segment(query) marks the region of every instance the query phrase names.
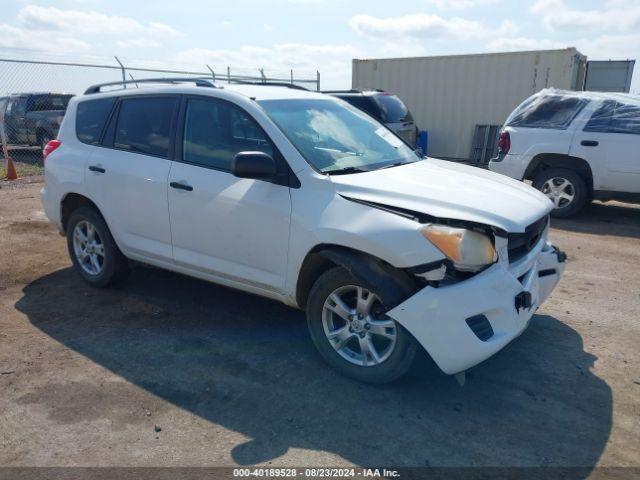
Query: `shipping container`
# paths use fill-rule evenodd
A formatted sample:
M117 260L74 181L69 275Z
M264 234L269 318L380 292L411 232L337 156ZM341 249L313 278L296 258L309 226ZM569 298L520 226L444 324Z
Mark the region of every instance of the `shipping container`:
M586 64L586 57L573 48L553 50L425 57L377 59L354 59L352 69L352 88L361 90L381 89L398 95L410 109L419 128L428 131L429 139L428 155L435 157L457 160L468 160L478 148L476 132L495 132L497 128L485 128L489 126L500 126L512 110L525 99L543 88L552 87L570 90L581 90L584 83ZM485 138L486 143L494 144L494 139Z
M632 75L635 63L635 60L606 60L604 61L588 61L587 66L584 90L593 91L619 92L628 93L630 90Z

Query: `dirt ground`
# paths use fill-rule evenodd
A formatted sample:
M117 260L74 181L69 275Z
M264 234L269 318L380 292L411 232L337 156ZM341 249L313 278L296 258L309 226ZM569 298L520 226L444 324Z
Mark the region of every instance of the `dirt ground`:
M285 466L395 465L400 466L640 466L640 207L619 203L595 204L571 221L553 221L552 240L569 254L565 277L523 335L494 357L469 371L465 387L435 370L425 358L418 362L409 378L391 386L372 387L341 377L324 365L309 340L302 313L268 300L152 268L137 268L124 285L103 291L87 287L72 270L64 240L44 218L39 197L38 177L26 182L0 184L0 466L226 466L259 464Z

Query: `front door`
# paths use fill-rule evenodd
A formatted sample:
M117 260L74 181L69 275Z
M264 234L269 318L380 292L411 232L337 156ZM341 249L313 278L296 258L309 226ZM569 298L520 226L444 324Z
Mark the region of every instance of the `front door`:
M169 180L169 207L174 259L177 264L228 280L264 290L281 291L284 286L288 248L291 201L288 187L260 180L236 178L231 172L231 160L240 151L262 151L276 158L279 154L271 141L250 115L234 104L223 100L204 97L188 97L184 105L184 122L179 131L177 161L172 164Z

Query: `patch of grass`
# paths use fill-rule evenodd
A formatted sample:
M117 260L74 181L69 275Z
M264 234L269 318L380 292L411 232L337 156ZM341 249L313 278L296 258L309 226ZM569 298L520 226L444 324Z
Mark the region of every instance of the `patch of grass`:
M44 166L41 155L39 151L16 151L11 156L13 160L18 176L23 177L35 175L40 175L44 173ZM5 179L7 172L7 162L0 153L0 178Z
M18 177L22 177L36 175L40 175L44 173L44 167L41 165L28 164L20 162L14 162L14 163ZM4 179L7 175L7 171L6 162L3 162L3 165L0 166L0 178Z

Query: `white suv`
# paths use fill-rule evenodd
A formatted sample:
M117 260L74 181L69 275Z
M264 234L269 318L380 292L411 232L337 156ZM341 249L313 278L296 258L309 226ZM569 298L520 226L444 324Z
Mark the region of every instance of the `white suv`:
M499 155L489 163L489 169L520 180L533 180L533 186L547 195L554 203L553 217L568 217L576 213L592 198L640 201L640 97L626 94L564 91L552 89L545 89L524 101L507 119L499 139Z
M42 198L47 215L67 237L69 254L78 273L91 285L103 287L125 276L131 259L257 294L306 310L310 335L326 362L358 380L378 383L392 381L407 371L419 346L423 346L444 372L457 375L495 353L525 330L534 312L555 287L563 271L565 255L546 241L551 201L531 187L492 173L433 159L423 159L382 124L339 99L322 94L276 86L234 85L218 87L206 82L159 86L137 80L141 88L101 92L100 85L71 100L58 137L48 145Z

